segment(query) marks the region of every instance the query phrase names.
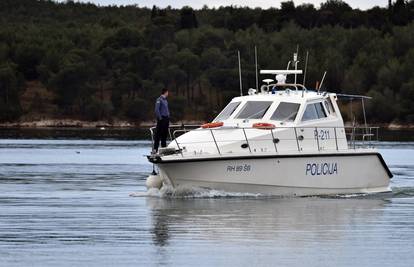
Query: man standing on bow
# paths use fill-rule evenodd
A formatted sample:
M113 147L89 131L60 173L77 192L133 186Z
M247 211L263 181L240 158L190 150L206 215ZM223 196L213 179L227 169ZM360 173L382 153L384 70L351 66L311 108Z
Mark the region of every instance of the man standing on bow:
M159 143L161 140L161 147L166 147L166 140L168 135L169 123L169 119L170 115L168 105L167 99L168 95L168 89L164 88L163 88L161 92L161 96L156 100L155 109L155 113L157 121L156 131L154 139L154 143L153 152L157 152L159 147Z

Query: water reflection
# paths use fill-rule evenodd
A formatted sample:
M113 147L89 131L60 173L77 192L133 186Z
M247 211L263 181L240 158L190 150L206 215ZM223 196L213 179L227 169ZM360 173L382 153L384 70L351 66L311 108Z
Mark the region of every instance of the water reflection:
M169 215L160 213L153 216L153 227L151 230L152 235L153 233L153 238L154 244L155 244L162 247L168 244L168 240L170 236L168 227L169 225Z
M339 240L350 234L349 228L353 225L359 225L379 220L388 201L380 199L322 199L318 198L256 199L197 199L191 200L148 198L146 203L152 212L153 238L155 244L159 246L166 246L170 238L180 238L190 233L195 239L237 241L249 239L256 240L278 242L286 244L292 242L296 245L302 242L304 247L307 242L323 242L327 240Z

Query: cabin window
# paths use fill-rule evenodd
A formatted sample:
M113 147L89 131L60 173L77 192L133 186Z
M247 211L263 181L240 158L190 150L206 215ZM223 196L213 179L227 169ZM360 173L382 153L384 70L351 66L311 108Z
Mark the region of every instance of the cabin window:
M261 119L265 114L271 105L273 103L270 101L248 101L242 108L236 118L239 119Z
M228 119L237 108L240 104L242 102L232 102L228 104L224 109L216 118L214 121L219 121Z
M325 111L321 102L313 104L308 104L305 110L302 120L303 121L313 120L327 117Z
M298 112L300 105L301 104L293 103L281 102L278 106L276 110L271 117L271 120L282 121L294 121Z

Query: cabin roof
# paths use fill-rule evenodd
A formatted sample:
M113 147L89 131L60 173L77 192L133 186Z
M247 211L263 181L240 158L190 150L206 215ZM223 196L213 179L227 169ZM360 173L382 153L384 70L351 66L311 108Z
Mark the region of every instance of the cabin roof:
M319 93L315 91L289 90L281 90L277 91L273 94L270 92L259 93L250 95L246 95L233 98L232 102L243 101L281 101L298 103L302 103L314 100L320 99L324 99L327 93L323 92L324 93ZM337 95L334 93L328 93L328 95Z

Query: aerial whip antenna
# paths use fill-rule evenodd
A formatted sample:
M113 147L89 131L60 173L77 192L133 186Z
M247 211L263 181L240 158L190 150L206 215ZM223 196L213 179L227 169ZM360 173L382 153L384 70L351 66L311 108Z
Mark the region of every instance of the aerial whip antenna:
M258 61L257 50L257 46L255 46L255 63L256 79L256 88L258 91Z
M325 71L322 78L321 83L320 83L318 88L317 89L319 94L319 91L323 84L327 71Z
M306 84L306 81L307 67L308 63L309 51L306 52L305 66L303 80L303 86L306 87L305 82Z
M295 69L296 72L297 70L297 66L299 62L298 59L299 45L297 45L296 53L294 53L293 60L294 65ZM297 82L297 74L295 74L294 84L298 83Z
M238 58L239 74L240 90L240 96L243 96L242 89L242 83L241 68L241 61L240 56L240 52L238 49Z

